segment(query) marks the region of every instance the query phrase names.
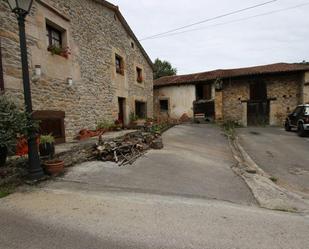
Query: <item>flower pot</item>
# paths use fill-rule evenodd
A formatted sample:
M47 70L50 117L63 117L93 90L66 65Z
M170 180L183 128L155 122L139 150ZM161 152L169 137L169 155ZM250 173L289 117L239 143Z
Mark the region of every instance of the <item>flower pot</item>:
M7 147L0 147L0 167L5 165L8 153L8 151Z
M45 144L40 144L39 146L40 156L43 157L53 157L55 153L55 147L54 143L43 143Z
M57 176L63 172L64 170L64 161L60 160L53 160L51 161L45 161L44 164L45 171L49 174L53 176Z

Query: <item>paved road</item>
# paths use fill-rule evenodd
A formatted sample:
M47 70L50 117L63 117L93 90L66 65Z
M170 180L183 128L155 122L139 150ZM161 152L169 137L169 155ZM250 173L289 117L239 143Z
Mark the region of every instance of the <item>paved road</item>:
M93 163L85 164L72 168L65 178L60 181L50 182L38 188L30 188L0 200L0 249L83 249L87 248L96 249L180 249L184 248L201 249L293 249L309 249L309 217L289 213L269 211L255 206L250 193L242 181L231 172L230 167L233 162L225 139L216 127L197 125L195 126L179 126L172 129L164 135L165 149L161 151L152 151L131 167L117 168L111 164ZM220 201L208 198L216 198L230 201Z
M47 189L12 195L7 198L0 200L0 249L100 249L183 249L271 249L309 249L309 217L305 217L287 213L270 211L263 209L213 200L131 193L112 192L108 193L83 191L51 190Z
M123 191L128 191L166 195L177 195L216 199L223 200L250 205L254 205L255 201L249 189L243 180L232 172L231 166L235 163L226 139L221 133L220 129L216 126L204 125L182 125L173 128L166 132L163 137L165 148L162 150L152 150L147 153L145 157L139 159L134 165L120 168L116 165L112 163L94 162L86 163L72 168L65 178L65 182L58 182L53 184L53 188L57 188L61 189L65 188L91 190L107 190L111 189ZM80 185L78 182L85 183Z
M305 197L309 197L309 138L299 138L295 132L287 132L280 128L268 127L264 128L260 127L252 127L248 128L238 129L237 131L240 137L240 143L252 158L262 169L278 179L278 183L293 190L300 191Z

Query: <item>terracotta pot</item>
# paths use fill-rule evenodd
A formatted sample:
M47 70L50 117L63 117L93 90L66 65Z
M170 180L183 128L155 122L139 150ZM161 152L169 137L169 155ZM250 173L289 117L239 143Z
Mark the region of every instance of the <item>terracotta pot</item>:
M5 165L8 153L7 147L0 147L0 167Z
M44 163L44 167L47 173L53 176L57 176L63 172L64 170L64 161L60 160L53 160L51 161L45 161Z

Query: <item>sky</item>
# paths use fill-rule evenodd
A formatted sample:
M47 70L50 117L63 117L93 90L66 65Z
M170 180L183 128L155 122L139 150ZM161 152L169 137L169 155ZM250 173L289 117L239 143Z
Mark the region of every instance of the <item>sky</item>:
M179 74L193 73L218 69L243 67L283 62L300 62L304 60L309 61L309 0L278 0L266 5L250 10L183 29L175 32L181 32L195 29L197 30L154 39L141 40L147 37L210 18L270 1L270 0L166 0L109 0L114 4L119 6L120 10L144 48L152 60L158 58L171 62L173 66L177 68ZM293 7L302 4L308 4L297 8L258 17L253 16Z

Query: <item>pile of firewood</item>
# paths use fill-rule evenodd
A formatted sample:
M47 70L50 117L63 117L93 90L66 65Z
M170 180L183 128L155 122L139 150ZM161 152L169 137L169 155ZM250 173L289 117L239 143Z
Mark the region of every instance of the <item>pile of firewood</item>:
M99 141L95 147L94 154L98 160L107 161L111 161L116 162L120 166L124 166L130 164L134 162L140 157L145 154L147 150L151 148L155 149L159 149L163 148L162 140L160 135L146 132L137 131L133 133L128 134L123 137L111 140L103 141L100 136Z

